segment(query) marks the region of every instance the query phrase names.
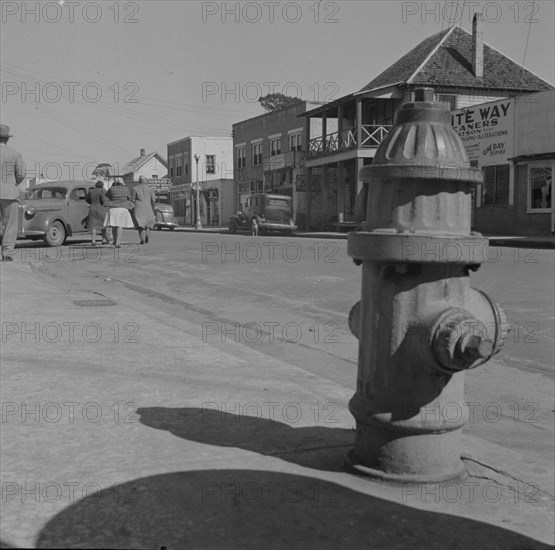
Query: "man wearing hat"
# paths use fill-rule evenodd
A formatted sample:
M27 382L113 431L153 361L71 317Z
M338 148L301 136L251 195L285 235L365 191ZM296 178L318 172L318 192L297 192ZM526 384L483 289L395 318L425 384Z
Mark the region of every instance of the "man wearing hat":
M0 188L0 225L4 227L2 238L2 261L12 261L17 237L18 227L18 207L20 192L18 185L25 179L25 168L20 154L6 145L11 136L9 126L0 124L0 167L1 171Z

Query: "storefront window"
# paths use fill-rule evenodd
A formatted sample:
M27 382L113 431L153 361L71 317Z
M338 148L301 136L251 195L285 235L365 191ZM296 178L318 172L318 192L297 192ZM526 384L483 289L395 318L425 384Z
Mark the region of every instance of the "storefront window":
M529 211L550 211L552 206L552 179L553 163L543 163L541 164L531 164L529 168Z
M484 184L482 190L482 205L509 205L509 190L510 168L510 164L502 164L504 165L489 166L483 167L484 179Z
M250 193L252 194L259 193L263 193L264 191L264 184L263 180L259 179L258 180L250 182Z

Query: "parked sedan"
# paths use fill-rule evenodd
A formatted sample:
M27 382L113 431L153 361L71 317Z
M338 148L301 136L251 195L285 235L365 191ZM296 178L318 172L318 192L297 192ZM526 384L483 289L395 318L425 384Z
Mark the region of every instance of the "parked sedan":
M161 229L166 228L172 231L179 226L175 218L174 213L173 207L171 205L163 203L155 203L154 207L154 211L156 219L154 227L158 230L163 230Z
M270 233L283 233L289 235L298 228L293 221L293 215L292 198L288 196L263 193L250 195L246 201L246 208L244 212L239 212L235 215L231 216L228 223L229 233L234 235L237 230L248 230L254 235L260 235Z
M85 200L87 193L93 186L90 182L80 181L59 181L39 185L28 192L26 198L19 203L19 215L18 238L42 239L50 246L61 246L66 241L66 237L90 231L85 227L85 222L88 215L89 206Z

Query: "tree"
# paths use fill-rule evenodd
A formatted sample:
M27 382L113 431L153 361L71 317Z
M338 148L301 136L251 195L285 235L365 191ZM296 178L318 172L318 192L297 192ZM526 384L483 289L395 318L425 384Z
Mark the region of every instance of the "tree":
M105 177L105 178L109 177L110 173L111 165L107 163L102 163L98 165L97 166L91 174L95 177Z
M280 93L273 93L259 98L259 102L266 112L269 112L277 110L289 105L302 101L302 98L287 96Z

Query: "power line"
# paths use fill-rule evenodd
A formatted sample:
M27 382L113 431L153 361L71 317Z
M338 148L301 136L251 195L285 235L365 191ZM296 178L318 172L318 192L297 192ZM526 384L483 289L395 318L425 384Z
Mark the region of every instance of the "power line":
M86 101L79 97L72 97L69 91L63 90L60 87L61 96L70 101L81 105L85 105L114 116L114 114L135 120L139 122L156 125L160 127L175 130L184 130L183 125L179 123L166 121L157 116L144 113L136 113L130 110L131 103L128 108L123 108L118 105L103 105L99 103ZM184 127L190 127L193 131L197 131L211 133L218 133L222 131L218 128L188 124ZM24 72L17 69L2 69L7 73L19 78L29 78ZM47 85L51 84L42 80L30 77L33 81Z

